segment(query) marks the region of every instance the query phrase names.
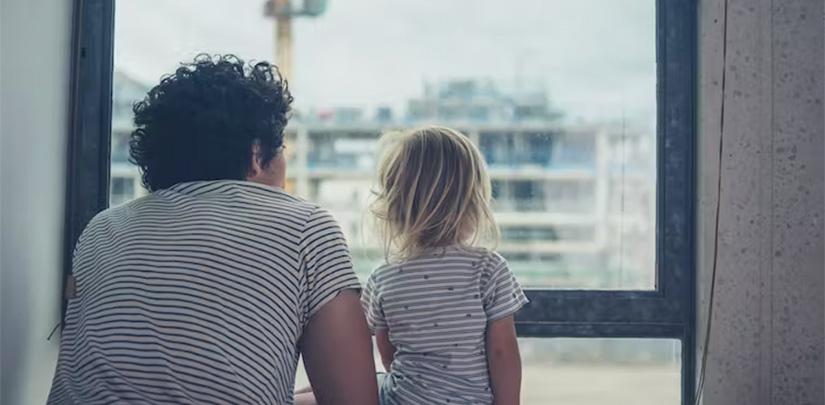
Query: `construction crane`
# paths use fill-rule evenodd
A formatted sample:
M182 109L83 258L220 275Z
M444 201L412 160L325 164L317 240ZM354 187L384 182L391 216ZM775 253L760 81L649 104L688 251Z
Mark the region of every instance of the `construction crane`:
M267 0L264 5L264 16L275 19L275 62L278 66L283 76L289 80L293 78L292 62L293 54L292 19L296 17L317 17L324 13L327 7L327 0Z

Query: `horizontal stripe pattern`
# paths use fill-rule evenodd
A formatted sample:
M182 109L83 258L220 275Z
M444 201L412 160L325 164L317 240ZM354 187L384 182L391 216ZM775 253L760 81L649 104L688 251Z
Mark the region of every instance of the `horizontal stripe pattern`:
M437 250L408 261L381 266L372 273L362 294L362 301L371 330L388 330L388 336L396 351L390 372L382 383L382 399L391 404L492 404L486 354L486 329L488 323L513 314L527 303L527 299L504 258L497 253L485 249L454 246Z
M291 404L298 353L297 342L309 318L343 289L360 289L340 227L327 211L273 188L243 181L207 181L180 184L100 213L88 225L77 244L73 265L77 294L69 301L57 368L48 404Z

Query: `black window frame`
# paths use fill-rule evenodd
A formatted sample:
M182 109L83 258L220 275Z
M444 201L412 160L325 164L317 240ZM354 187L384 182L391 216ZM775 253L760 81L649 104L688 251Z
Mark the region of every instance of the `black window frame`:
M681 340L682 372L682 404L693 404L695 383L695 231L694 224L695 184L695 109L696 105L697 13L696 0L656 0L656 54L657 72L656 289L648 291L622 290L566 290L528 289L526 293L531 302L517 316L517 330L520 337L633 338L665 338ZM115 0L75 0L71 94L71 128L68 153L65 242L65 270L70 273L73 247L86 224L97 213L108 207L109 191Z

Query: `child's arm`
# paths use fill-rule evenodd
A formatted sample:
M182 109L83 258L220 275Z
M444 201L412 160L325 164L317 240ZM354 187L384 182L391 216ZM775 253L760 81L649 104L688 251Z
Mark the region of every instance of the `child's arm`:
M514 319L512 315L488 323L486 342L487 350L487 357L491 386L494 397L494 405L516 405L520 404L521 370L521 361L514 323Z
M389 340L388 331L387 329L377 329L375 333L376 342L383 366L386 372L391 372L391 364L394 358L395 348Z

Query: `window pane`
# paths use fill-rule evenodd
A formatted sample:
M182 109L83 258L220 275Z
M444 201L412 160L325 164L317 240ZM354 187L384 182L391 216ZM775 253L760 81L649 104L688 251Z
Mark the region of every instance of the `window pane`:
M521 338L520 345L523 366L522 403L528 405L562 404L573 405L630 404L637 405L677 405L681 403L681 348L679 340L653 339L587 339L573 338L555 339ZM301 364L296 377L296 388L310 385ZM376 350L376 370L383 370Z
M681 403L680 344L679 340L635 339L539 339L521 338L520 343L523 362L523 404L601 405L606 404L661 405L677 405Z
M111 177L110 192L110 205L113 206L119 205L130 200L135 196L136 192L134 184L135 179L127 174L126 176L120 175L114 175Z
M384 257L365 210L373 183L378 135L386 129L438 123L461 129L476 143L487 161L493 181L495 213L504 237L498 246L524 285L558 288L618 289L655 289L655 155L656 103L655 0L570 0L409 0L389 5L383 0L330 1L326 9L313 9L293 18L293 65L287 68L295 99L295 113L288 129L289 191L329 207L347 233L359 273L365 275ZM123 175L138 176L126 163L131 104L162 76L199 53L235 53L247 59L275 60L273 19L265 16L263 0L241 3L231 0L118 0L116 10L115 80L113 131L113 163ZM291 0L296 9L321 3ZM129 198L112 194L113 204Z

